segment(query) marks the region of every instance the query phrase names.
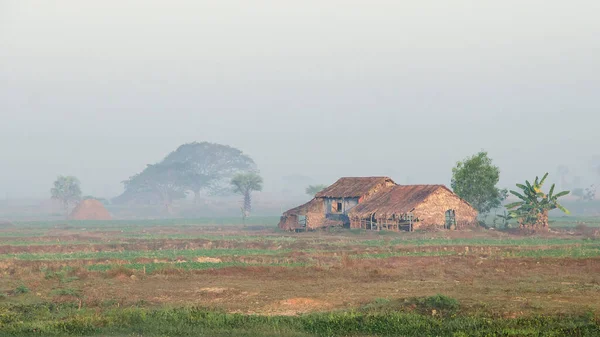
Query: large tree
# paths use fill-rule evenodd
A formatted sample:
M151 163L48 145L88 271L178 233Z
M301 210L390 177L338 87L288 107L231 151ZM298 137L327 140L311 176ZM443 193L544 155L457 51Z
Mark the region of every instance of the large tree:
M54 183L54 187L51 190L51 198L55 199L60 201L63 207L65 213L65 217L68 218L69 212L71 207L81 199L81 194L82 194L79 181L76 177L72 176L59 176Z
M113 200L114 202L141 201L147 203L162 203L170 213L172 202L176 199L183 198L188 191L194 192L196 202L202 190L215 194L225 190L231 193L230 180L237 172L256 172L256 166L253 160L241 151L229 146L205 142L199 143L195 142L182 145L168 155L157 164L149 165L141 172L124 181L125 192Z
M152 195L160 199L165 208L168 213L172 213L172 201L185 197L185 190L182 183L185 179L185 165L180 163L167 164L159 163L160 164L149 165L141 172L131 177L127 180L123 182L126 191L134 195Z
M569 215L569 211L562 206L558 201L559 198L570 193L569 191L554 193L555 185L553 184L547 194L542 191L543 185L549 173L546 173L540 180L537 176L532 185L529 181L525 181L525 184L517 184L516 186L521 189L521 193L512 190L509 192L521 200L507 205L506 208L510 210L509 217L517 219L521 227L547 228L549 223L548 212L554 209L559 209Z
M194 192L196 202L202 190L212 193L218 193L226 189L232 177L237 173L241 172L256 171L256 166L254 161L240 150L226 145L206 142L194 142L181 145L166 157L161 163L167 165L178 164L182 170L179 181L185 189Z
M243 214L244 218L250 215L251 209L251 193L254 191L261 191L262 189L263 179L258 173L254 172L248 172L246 173L239 173L234 176L231 181L231 184L234 188L234 192L238 193L243 195L244 201Z
M500 207L503 201L507 196L507 191L496 187L499 181L500 169L494 165L487 152L483 151L467 158L457 164L452 170L452 176L451 187L456 194L468 202L482 214L488 213L492 209Z

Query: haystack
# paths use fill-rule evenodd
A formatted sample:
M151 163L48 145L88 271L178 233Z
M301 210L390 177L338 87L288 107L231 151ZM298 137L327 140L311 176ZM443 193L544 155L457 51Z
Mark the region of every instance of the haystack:
M80 202L78 206L73 210L69 218L73 220L111 220L112 218L110 214L101 202L97 200L91 199L87 199Z

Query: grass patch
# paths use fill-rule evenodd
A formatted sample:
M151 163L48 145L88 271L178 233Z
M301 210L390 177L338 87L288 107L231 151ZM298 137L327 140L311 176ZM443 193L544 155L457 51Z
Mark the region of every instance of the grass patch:
M144 270L148 273L160 273L166 270L185 271L198 270L219 269L231 267L269 266L292 267L302 267L307 265L303 263L295 263L277 264L279 263L264 264L237 262L232 262L207 263L199 262L185 262L173 264L171 263L134 263L121 265L111 264L98 264L89 266L87 270L94 271L99 271L104 272L121 269L140 271Z
M288 253L289 250L248 249L247 249L203 249L171 250L141 251L133 250L129 251L87 252L61 253L31 253L9 254L1 254L0 259L37 260L69 260L92 259L108 259L131 260L139 258L169 259L174 260L181 257L190 259L200 257L240 256L267 255L275 255Z
M203 218L182 218L160 219L128 220L62 220L40 221L14 221L15 227L26 228L52 228L58 226L85 227L111 227L123 229L125 228L163 226L242 226L244 223L241 217L205 217ZM250 217L245 220L245 224L253 226L262 225L268 227L276 227L279 221L279 216L258 216L254 217Z
M451 251L416 251L412 252L408 251L400 251L398 252L392 252L372 253L368 253L356 255L356 258L363 259L383 259L392 257L415 256L415 257L420 256L446 256L457 255L458 253Z
M64 288L62 289L56 289L52 291L51 291L50 295L55 296L66 296L79 297L81 294L80 290L71 288Z
M545 257L568 258L566 257L575 258L588 258L600 256L600 244L589 244L587 245L580 245L561 247L541 247L537 249L517 250L518 251L504 252L503 254L508 257L523 257L540 258Z
M403 237L387 241L383 240L367 240L357 241L360 245L372 246L376 247L389 245L398 246L454 246L459 245L494 246L537 246L560 245L569 245L580 244L585 241L578 239L548 238L535 237L513 238L506 239L498 238L470 238L466 239L462 238L453 239L447 238L429 238L431 239Z
M270 316L231 314L199 308L162 308L152 309L136 307L126 308L108 308L101 310L79 310L75 304L43 304L0 306L0 324L4 335L17 336L29 336L33 334L47 336L83 335L122 336L126 335L161 336L349 336L599 336L600 328L599 323L589 316L558 317L554 316L537 316L508 319L458 315L450 317L435 316L416 313L394 312L336 312L295 316ZM424 298L425 305L433 304L454 307L453 300L442 297Z

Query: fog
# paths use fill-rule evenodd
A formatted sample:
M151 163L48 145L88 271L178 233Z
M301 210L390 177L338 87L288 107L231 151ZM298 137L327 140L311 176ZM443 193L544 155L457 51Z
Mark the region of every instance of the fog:
M122 192L121 181L158 161L181 144L194 141L218 142L240 148L256 161L265 179L265 191L281 191L283 176L302 175L322 183L332 183L338 176L388 175L400 183L449 183L454 163L484 148L502 170L502 187L565 165L592 184L600 175L590 167L592 155L598 155L598 125L600 121L600 1L507 0L503 1L352 1L348 0L262 1L88 1L72 0L50 1L0 1L0 147L1 159L0 198L47 197L53 180L60 174L79 176L84 193L111 198Z

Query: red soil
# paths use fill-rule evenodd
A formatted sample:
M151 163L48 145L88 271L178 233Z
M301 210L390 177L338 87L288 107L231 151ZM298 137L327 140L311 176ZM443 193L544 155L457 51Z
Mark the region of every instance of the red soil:
M79 203L79 204L73 211L70 216L70 219L75 220L111 220L112 218L110 214L99 200L87 199Z

